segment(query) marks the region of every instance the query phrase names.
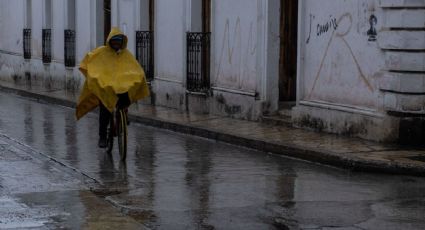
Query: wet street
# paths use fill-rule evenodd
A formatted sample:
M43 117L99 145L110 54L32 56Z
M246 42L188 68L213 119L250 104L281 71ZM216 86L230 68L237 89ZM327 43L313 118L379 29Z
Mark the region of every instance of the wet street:
M144 228L159 229L425 229L425 178L376 174L356 173L278 156L204 139L131 123L129 130L129 152L126 164L119 163L117 149L110 156L97 147L98 129L97 114L91 114L76 123L73 109L43 103L9 94L0 93L0 229L8 228L51 229L63 228L68 229L140 229Z

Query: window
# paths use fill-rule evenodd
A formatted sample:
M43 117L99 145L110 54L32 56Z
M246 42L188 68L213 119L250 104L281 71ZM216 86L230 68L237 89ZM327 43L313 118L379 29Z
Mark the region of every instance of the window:
M24 59L31 59L31 29L24 29L23 32L23 47Z
M187 90L194 92L202 92L208 90L210 87L210 42L211 38L210 25L210 18L211 0L202 0L201 4L197 5L193 5L192 20L192 30L202 30L202 32L187 32L187 79L186 84ZM198 19L199 15L201 16L201 20Z
M25 27L23 30L23 49L24 59L31 59L31 36L32 8L32 2L31 0L27 0L26 2L26 6L25 11L26 9L25 18Z
M201 92L209 89L210 85L210 32L188 32L187 35L187 90L194 92Z
M68 67L75 67L75 31L73 30L65 30L65 54L65 58L64 56L65 62L65 66Z
M145 72L147 80L150 81L154 79L154 34L153 30L154 6L154 0L140 0L140 13L139 11L140 18L140 27L139 25L140 30L136 32L136 58L140 64L143 68Z
M75 45L76 41L75 22L75 18L76 18L75 14L76 8L75 0L68 0L67 3L67 28L69 28L64 31L64 54L65 66L68 67L75 67L75 58L76 54L75 49L76 51Z
M51 58L52 48L51 50L52 44L51 46L52 40L52 30L51 32L52 24L52 0L45 0L44 3L44 8L42 38L42 57L43 63L49 63L51 62Z
M145 72L147 80L149 81L153 80L154 76L153 47L153 32L151 31L136 31L136 57L139 63L143 68Z
M42 57L43 63L51 63L51 29L43 29L42 32Z

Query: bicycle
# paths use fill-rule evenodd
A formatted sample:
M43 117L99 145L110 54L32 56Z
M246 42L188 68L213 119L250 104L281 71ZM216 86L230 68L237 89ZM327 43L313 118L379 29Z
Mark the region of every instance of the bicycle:
M110 122L107 135L107 153L111 155L114 143L114 137L118 137L118 147L121 161L125 162L127 154L127 140L128 136L127 109L123 108L120 108L117 106L116 110L113 111Z

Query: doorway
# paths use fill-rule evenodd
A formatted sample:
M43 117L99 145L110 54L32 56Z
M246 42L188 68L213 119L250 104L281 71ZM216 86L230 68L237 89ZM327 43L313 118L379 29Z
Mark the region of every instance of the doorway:
M111 30L111 0L105 0L103 1L104 19L104 43L106 43L107 38Z
M149 31L154 31L154 11L155 7L154 4L154 0L149 0Z
M280 18L280 49L279 72L279 97L280 105L285 104L292 104L296 101L297 63L297 50L298 16L298 0L280 0L281 7Z
M211 27L210 29L211 23L211 0L202 0L202 19L201 17L202 23L202 32L207 33L211 32Z

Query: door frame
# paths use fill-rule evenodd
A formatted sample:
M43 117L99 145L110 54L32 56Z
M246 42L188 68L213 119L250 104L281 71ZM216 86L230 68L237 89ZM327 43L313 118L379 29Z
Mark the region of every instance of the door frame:
M280 37L279 64L278 82L279 88L279 102L294 102L297 100L298 86L297 88L299 53L298 54L299 47L298 43L299 37L299 23L300 13L299 6L302 1L296 0L280 0L279 32Z

